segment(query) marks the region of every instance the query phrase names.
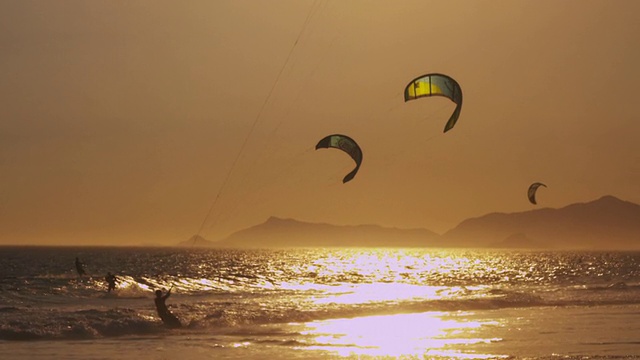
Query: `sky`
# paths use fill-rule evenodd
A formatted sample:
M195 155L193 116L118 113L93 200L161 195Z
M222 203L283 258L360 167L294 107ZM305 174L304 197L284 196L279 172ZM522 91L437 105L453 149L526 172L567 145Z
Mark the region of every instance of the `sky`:
M399 228L425 228L442 234L466 219L494 212L515 212L587 202L608 195L640 204L640 109L637 105L640 79L640 2L633 0L480 0L476 1L288 0L162 1L0 0L0 244L67 245L173 245L197 233L212 241L265 221L269 216L340 225L374 224ZM459 82L465 99L457 126L446 134L441 131L456 105L444 97L425 98L405 103L402 90L414 77L433 72L447 74ZM314 149L321 137L337 133L351 136L363 150L363 163L355 178L344 185L341 180L355 166L352 160L338 149ZM533 181L547 184L537 192L538 205L529 204L525 192Z

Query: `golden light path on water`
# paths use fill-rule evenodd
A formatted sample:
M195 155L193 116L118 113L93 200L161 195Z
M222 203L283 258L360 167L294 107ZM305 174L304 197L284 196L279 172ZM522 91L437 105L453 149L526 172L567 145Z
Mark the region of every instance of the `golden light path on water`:
M478 336L478 329L483 326L498 326L496 322L462 321L448 317L445 312L427 312L425 313L401 314L361 317L349 319L337 319L312 322L305 324L307 329L303 333L314 337L319 345L308 348L310 350L324 350L340 356L407 357L418 357L429 356L441 358L460 359L485 359L502 357L494 354L468 353L464 351L464 347L485 343L489 343L502 340L497 338L483 338Z
M310 350L322 350L344 357L430 357L442 359L495 359L503 356L493 354L483 354L471 349L476 345L502 341L498 338L487 338L482 328L500 326L498 322L488 320L478 321L465 316L453 316L446 312L426 312L410 313L406 313L365 316L350 318L320 320L306 323L302 334L311 337L316 345L306 348ZM332 296L318 297L313 301L317 304L361 304L365 306L374 302L398 303L415 300L454 298L459 294L464 294L460 287L430 286L424 283L418 283L412 273L466 271L476 265L465 257L445 255L427 258L397 251L371 250L363 254L330 256L309 266L320 275L345 274L365 278L364 283L347 282L333 285L330 290Z
M319 296L312 301L317 304L364 304L383 301L430 300L454 299L486 286L441 286L433 285L425 277L431 276L452 278L473 276L499 272L498 266L487 266L486 262L481 264L477 260L472 260L459 253L444 250L428 254L409 250L393 249L345 249L335 252L331 252L297 270L300 273L314 273L316 278L342 279L327 285L317 281L312 282L296 281L279 283L280 289L297 290L321 289L331 296Z
M480 316L474 311L433 311L432 304L453 304L451 309L460 309L456 304L485 297L496 285L495 281L509 283L513 276L528 276L523 273L515 273L513 260L490 253L440 250L364 249L321 249L323 250L285 251L260 254L238 261L230 261L231 266L219 268L217 275L204 275L178 279L169 284L144 277L149 289L173 286L179 291L236 291L239 287L258 295L263 290L291 291L293 298L281 297L273 303L266 302L258 304L279 314L280 308L289 306L295 301L296 312L320 314L316 320L289 323L301 337L300 350L317 351L339 357L459 359L490 359L505 358L502 354L488 353L503 341L496 331L504 326L496 319ZM257 270L249 276L237 266L245 261ZM251 346L251 341L233 343L237 347ZM205 262L194 266L206 267Z

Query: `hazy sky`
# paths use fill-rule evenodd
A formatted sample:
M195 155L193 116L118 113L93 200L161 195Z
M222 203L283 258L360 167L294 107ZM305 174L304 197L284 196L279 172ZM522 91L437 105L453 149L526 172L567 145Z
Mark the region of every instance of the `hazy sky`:
M513 212L590 201L607 194L640 204L640 45L640 0L554 0L402 1L352 0L56 1L0 0L0 244L175 244L198 232L206 217L201 235L212 240L275 216L338 224L375 224L404 228L424 227L442 234L465 219L493 212ZM442 130L455 105L446 98L432 98L403 103L403 88L412 78L434 71L455 77L463 89L464 103L457 127L443 135ZM364 163L353 181L342 185L341 179L355 164L340 150L313 150L319 138L339 132L353 137L363 149ZM539 191L537 207L527 202L526 188L536 180L549 185Z

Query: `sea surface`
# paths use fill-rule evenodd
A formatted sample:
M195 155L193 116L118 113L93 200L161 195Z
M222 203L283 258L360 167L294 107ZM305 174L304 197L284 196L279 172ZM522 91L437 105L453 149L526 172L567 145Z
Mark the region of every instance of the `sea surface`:
M560 252L445 249L349 249L231 250L186 248L0 247L0 359L465 359L640 359L640 252ZM174 288L166 303L184 325L181 329L166 329L156 314L153 290ZM114 292L108 293L104 276L111 271L120 279ZM87 275L79 277L73 264L76 257L86 264Z

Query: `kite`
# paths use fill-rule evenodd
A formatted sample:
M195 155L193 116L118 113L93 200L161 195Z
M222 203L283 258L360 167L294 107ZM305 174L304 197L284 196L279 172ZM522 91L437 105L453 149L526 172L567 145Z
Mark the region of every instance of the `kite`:
M536 203L537 205L535 197L537 189L541 186L546 187L546 185L542 183L538 182L531 184L528 190L528 198L531 203L535 205Z
M460 115L463 97L461 88L457 82L452 78L443 74L432 73L420 76L411 81L406 87L404 93L405 102L423 97L440 96L446 97L453 101L457 106L446 124L443 132L447 132L454 127Z
M358 144L348 136L339 134L333 134L321 139L316 146L316 150L320 148L337 148L347 153L356 163L356 167L343 178L343 184L353 179L356 174L357 173L362 162L363 156L362 152Z

